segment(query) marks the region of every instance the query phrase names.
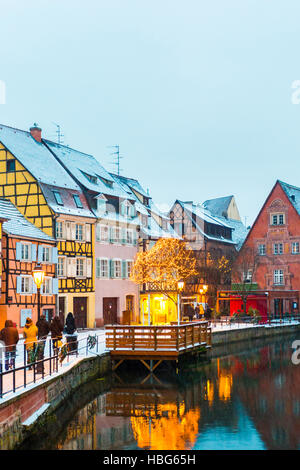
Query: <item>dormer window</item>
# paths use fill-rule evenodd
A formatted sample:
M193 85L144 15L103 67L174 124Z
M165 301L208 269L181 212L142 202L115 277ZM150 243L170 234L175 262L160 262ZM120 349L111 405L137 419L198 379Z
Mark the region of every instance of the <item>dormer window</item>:
M7 160L6 164L6 168L7 172L14 172L15 170L15 160Z
M149 206L149 198L144 196L143 199L143 204L147 206Z
M95 175L91 175L84 172L82 172L84 175L91 183L96 184L97 184L97 177Z
M126 200L121 203L120 210L121 215L125 216L126 217L134 217L135 215L135 208L130 202Z
M83 205L79 196L80 195L75 195L77 194L73 195L73 198L77 208L83 208Z
M103 215L105 213L106 209L106 200L102 199L103 198L98 198L97 201L97 209L98 215Z
M53 191L54 196L57 204L60 205L64 205L63 201L61 197L61 195L59 191Z

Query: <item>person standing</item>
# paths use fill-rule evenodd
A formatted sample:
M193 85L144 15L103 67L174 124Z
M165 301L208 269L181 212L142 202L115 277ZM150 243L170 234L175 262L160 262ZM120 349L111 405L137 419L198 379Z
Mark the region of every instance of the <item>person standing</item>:
M53 347L55 352L56 354L59 347L59 343L61 343L62 338L63 326L58 316L55 316L52 320L50 325L50 329Z
M74 334L76 330L76 326L75 321L73 314L69 312L66 318L66 323L64 331L66 334L67 341L68 345L68 351L71 352L76 352L77 350L77 336L75 335Z
M27 361L30 366L29 369L33 368L32 367L32 363L35 361L35 357L37 342L38 327L32 322L31 318L27 317L25 326L23 332L24 337L25 339L24 343L26 347L27 355Z
M44 352L46 340L50 330L50 326L47 320L46 319L45 315L42 314L36 324L38 328L38 336L37 357L38 362L37 365L37 372L39 373L43 373L44 367L44 363L39 361L43 361L44 357Z
M16 348L16 344L17 344L19 340L19 336L18 331L11 320L5 320L5 327L1 330L0 335L0 340L4 342L5 346L5 371L15 367Z

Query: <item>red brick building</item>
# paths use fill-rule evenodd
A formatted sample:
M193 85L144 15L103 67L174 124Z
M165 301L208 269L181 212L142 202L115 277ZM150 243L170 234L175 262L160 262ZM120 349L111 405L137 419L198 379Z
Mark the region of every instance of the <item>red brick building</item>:
M300 188L282 182L277 180L267 199L257 217L238 255L238 263L243 255L243 250L252 249L255 260L253 272L244 273L244 277L257 284L257 294L265 296L268 313L279 315L286 313L299 313L300 267Z

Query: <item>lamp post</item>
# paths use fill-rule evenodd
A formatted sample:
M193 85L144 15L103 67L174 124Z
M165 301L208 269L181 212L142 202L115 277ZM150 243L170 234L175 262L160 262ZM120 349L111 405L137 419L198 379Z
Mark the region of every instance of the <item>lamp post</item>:
M35 283L37 287L38 301L38 321L40 318L40 289L42 284L44 280L45 273L42 268L40 264L37 264L35 268L32 272L32 275Z
M184 287L184 282L183 280L179 280L177 284L178 291L177 296L177 309L178 321L178 325L180 325L180 294L182 291Z

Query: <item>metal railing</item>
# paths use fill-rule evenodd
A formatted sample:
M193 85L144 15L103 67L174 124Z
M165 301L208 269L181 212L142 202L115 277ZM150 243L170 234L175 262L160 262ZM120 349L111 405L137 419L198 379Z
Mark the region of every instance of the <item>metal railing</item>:
M82 338L73 336L74 339L59 344L60 338L48 338L34 342L31 349L26 349L26 343L17 345L15 351L10 351L11 346L0 346L0 399L12 391L14 393L20 389L24 388L58 372L63 365L70 362L74 359L79 357L86 357L89 355L97 355L105 350L105 335L95 333Z
M280 324L284 325L294 323L300 323L300 314L293 314L287 313L282 315L278 314L269 314L267 318L261 319L247 315L238 315L237 317L231 316L224 316L221 318L212 318L209 320L212 326L220 326L233 327L249 325L273 325Z

